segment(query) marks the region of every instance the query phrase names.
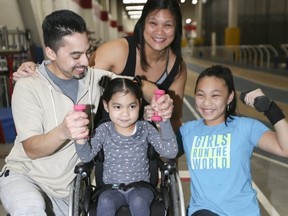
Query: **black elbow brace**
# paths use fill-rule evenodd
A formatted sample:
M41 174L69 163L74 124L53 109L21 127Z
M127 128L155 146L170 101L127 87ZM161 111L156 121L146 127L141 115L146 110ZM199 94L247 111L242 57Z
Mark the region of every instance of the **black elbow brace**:
M272 101L268 110L263 113L267 116L267 117L271 123L273 125L277 124L276 123L286 117L284 116L286 115L284 115L282 110L281 109L276 103Z

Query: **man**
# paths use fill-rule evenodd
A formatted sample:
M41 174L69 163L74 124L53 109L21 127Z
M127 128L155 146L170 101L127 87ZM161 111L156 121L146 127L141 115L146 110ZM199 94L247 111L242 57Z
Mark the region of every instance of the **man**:
M17 135L13 148L6 159L6 164L0 174L0 195L3 206L10 215L31 215L35 216L52 215L68 215L68 198L70 184L75 176L73 172L75 166L79 161L74 146L74 140L78 138L79 130L82 126L77 120L87 113L73 111L73 105L78 103L89 105L87 112L90 116L91 123L96 112L102 92L98 82L102 76L107 75L113 78L116 74L103 70L88 68L89 45L85 22L80 16L69 10L54 11L45 18L42 25L45 48L45 52L50 61L45 61L37 67L38 75L19 80L15 86L12 99L12 109ZM163 104L157 108L162 110L164 115L171 115L171 100L167 94L162 99ZM146 99L151 101L151 92L154 87L145 82L142 89L146 94Z

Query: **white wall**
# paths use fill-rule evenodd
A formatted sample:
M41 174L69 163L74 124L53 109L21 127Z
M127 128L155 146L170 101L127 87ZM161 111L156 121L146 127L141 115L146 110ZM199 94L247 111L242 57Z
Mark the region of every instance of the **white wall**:
M12 31L16 34L11 35L13 34L8 34L8 38L6 40L6 37L1 34L0 40L0 45L1 45L0 49L22 49L22 47L27 47L27 44L24 45L23 40L24 42L24 26L17 1L18 0L9 0L11 1L0 0L0 31L6 32L7 31L1 28L5 26L6 26L6 29L11 33ZM19 38L17 34L16 33L16 29L22 31L23 32L21 40L23 42L19 42ZM11 11L16 11L12 14Z
M17 0L0 0L0 25L5 25L9 28L7 29L16 29L18 26L20 29L24 29L24 23L23 23L20 11Z
M85 20L89 29L96 31L96 23L94 23L98 20L94 17L92 9L82 9L75 1L71 0L0 0L0 26L6 25L8 29L16 29L17 27L21 30L30 29L32 33L32 40L35 45L39 46L43 46L42 33L42 27L41 29L42 22L46 15L47 15L53 11L61 9L69 9L77 13L82 16Z

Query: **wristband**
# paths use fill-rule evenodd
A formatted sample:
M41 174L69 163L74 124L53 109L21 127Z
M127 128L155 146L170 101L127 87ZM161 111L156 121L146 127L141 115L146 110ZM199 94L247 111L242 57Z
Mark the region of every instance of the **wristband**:
M272 102L267 96L263 95L264 96L259 96L255 98L254 102L254 106L257 111L262 112L268 111L271 105L271 101ZM246 104L245 101L245 97L247 93L252 92L250 91L245 91L247 92L242 92L239 97L241 101L245 104Z
M273 125L277 124L276 123L284 118L285 118L285 117L281 109L276 103L272 101L270 105L269 110L265 111L264 113L267 117L271 123Z
M272 101L266 96L259 96L255 98L254 103L255 104L253 104L256 110L260 112L264 112L269 111L269 110L271 106Z

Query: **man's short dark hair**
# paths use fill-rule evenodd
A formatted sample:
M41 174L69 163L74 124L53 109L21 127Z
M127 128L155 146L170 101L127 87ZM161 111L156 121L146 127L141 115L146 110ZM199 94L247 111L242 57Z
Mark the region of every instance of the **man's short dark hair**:
M61 41L64 36L70 35L76 32L81 33L85 32L87 31L86 26L86 24L83 18L74 12L69 10L57 10L46 16L42 24L44 43L46 47L49 47L56 52L58 52L57 51L61 45Z

